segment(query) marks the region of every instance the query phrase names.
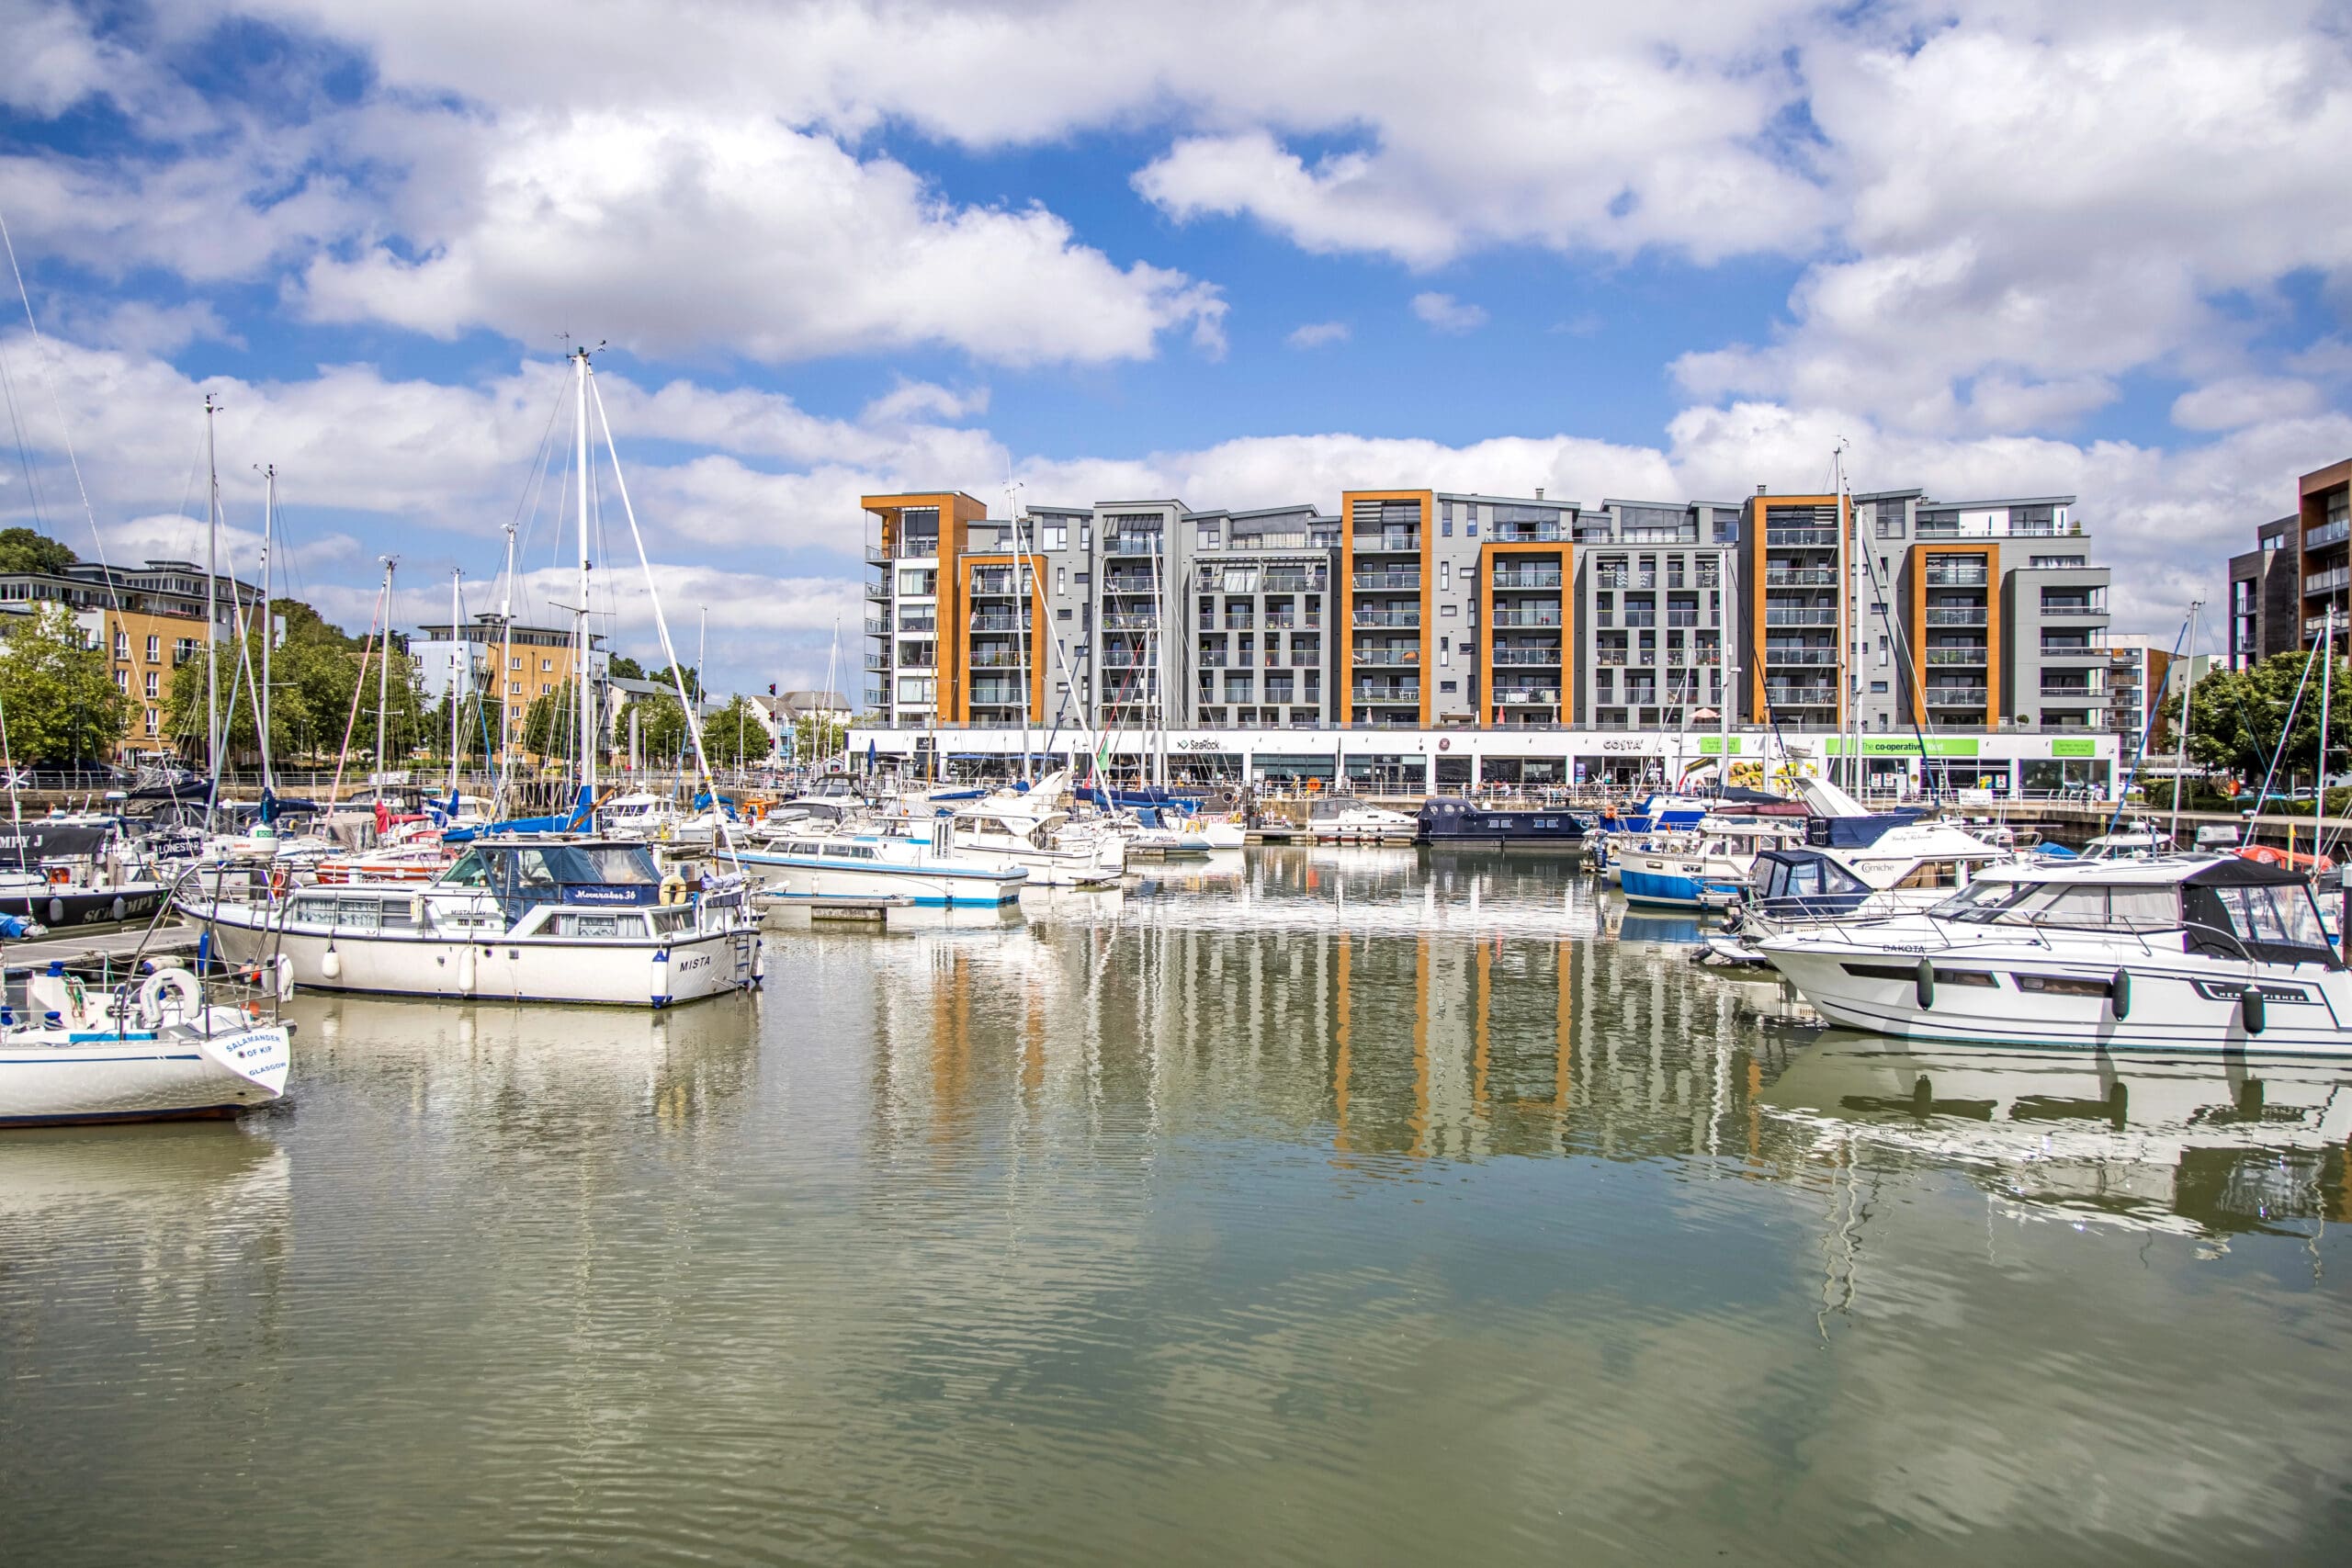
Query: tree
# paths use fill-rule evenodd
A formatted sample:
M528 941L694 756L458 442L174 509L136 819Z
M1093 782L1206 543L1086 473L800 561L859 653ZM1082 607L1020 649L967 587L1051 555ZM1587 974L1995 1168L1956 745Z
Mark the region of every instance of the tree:
M2210 769L2232 773L2257 788L2269 768L2290 707L2295 716L2272 787L2280 787L2291 773L2312 776L2318 758L2322 672L2316 651L2280 653L2244 671L2217 670L2198 679L2191 697L2187 750L2193 761ZM2352 666L2338 659L2327 677L2332 686L2328 728L2331 770L2341 771L2352 726ZM2177 692L2165 699L2163 715L2167 725L2178 723L2181 699ZM2300 702L2295 698L2299 682L2303 687Z
M632 718L638 728L638 742L643 761L650 767L665 765L677 757L687 745L685 711L673 695L664 694L633 699L624 716L625 724Z
M815 763L840 755L846 743L848 725L844 722L821 712L803 715L794 724L794 740L796 759L803 763Z
M62 543L25 526L14 526L0 530L0 572L39 572L61 574L78 561L75 553Z
M693 667L680 666L673 671L671 667L664 667L644 678L674 694L681 682L690 698L699 700L704 695L697 671Z
M765 760L773 750L768 732L751 699L738 694L722 708L703 719L705 748L711 766L740 769L753 761Z
M348 724L352 756L371 757L374 750L378 662L382 651L348 637L299 601L280 600L272 607L287 622L286 635L271 654L271 752L281 762L301 756L322 759L340 756ZM224 723L224 747L231 758L254 756L258 741L254 685L262 671L262 629L257 622L247 632L243 662L233 639L218 644L218 690ZM169 731L191 755L202 751L206 725L206 655L200 646L195 656L174 671L166 704ZM420 739L430 739L433 733L423 722L424 704L413 660L395 648L391 654L389 701L392 761Z
M117 686L103 650L87 645L72 612L62 604L48 603L11 626L5 652L0 652L0 721L5 721L11 760L20 762L75 762L96 759L120 742L134 708L132 699Z
M609 677L614 680L645 680L645 674L639 662L628 656L615 653L610 656Z

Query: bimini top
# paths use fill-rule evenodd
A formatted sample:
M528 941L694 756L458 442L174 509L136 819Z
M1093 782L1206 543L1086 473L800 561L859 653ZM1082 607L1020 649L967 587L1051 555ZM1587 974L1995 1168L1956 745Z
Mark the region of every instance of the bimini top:
M2094 861L2078 859L2050 863L1994 865L1978 873L1979 880L2016 882L2146 886L2280 886L2307 885L2308 876L2300 871L2231 855L2216 856L2191 853L2166 855L2136 860Z

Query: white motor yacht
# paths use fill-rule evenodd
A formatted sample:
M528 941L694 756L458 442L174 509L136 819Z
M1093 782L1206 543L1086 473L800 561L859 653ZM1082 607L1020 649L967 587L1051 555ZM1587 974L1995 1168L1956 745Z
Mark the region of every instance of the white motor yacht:
M1617 882L1629 903L1681 908L1725 908L1742 896L1758 855L1772 849L1803 845L1805 829L1804 818L1781 816L1710 817L1687 832L1660 834L1653 844L1623 850L1616 860Z
M1412 815L1369 806L1348 796L1317 798L1310 807L1306 832L1317 844L1410 844L1419 834L1419 820Z
M763 965L757 916L741 878L693 886L675 873L665 875L641 841L548 836L484 838L431 882L310 886L274 891L268 879L203 868L185 878L175 899L182 913L214 931L223 955L238 964L290 958L296 982L308 987L413 996L662 1007L757 986Z
M2297 873L2241 859L2188 857L1990 867L1929 911L1877 920L1815 925L1765 938L1761 951L1820 1013L1838 1024L1910 1040L2118 1051L2352 1057L2352 976L2328 942L2308 883Z
M788 899L873 897L907 900L925 908L992 907L1017 902L1029 876L1026 869L954 851L932 840L897 834L817 830L812 828L798 836L780 836L762 847L737 853L747 873L771 892ZM949 820L935 818L941 839Z

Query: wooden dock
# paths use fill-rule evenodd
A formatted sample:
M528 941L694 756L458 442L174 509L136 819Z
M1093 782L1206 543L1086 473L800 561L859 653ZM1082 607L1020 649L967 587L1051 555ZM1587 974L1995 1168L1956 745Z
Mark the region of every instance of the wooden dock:
M891 910L915 908L915 901L908 896L796 896L766 891L757 895L757 900L767 908L807 910L812 922L860 923L886 925Z

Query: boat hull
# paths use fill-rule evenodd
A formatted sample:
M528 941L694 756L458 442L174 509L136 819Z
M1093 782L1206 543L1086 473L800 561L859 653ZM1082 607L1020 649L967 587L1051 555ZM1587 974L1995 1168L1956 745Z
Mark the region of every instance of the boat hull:
M25 897L12 896L0 898L0 914L25 914L53 931L146 919L156 914L167 894L159 884L144 883L108 888L58 886Z
M751 926L682 936L661 942L501 938L463 942L440 936L290 931L281 934L266 923L240 919L226 908L207 920L223 957L236 964L272 961L280 953L292 961L297 987L320 990L462 999L662 1008L745 989L757 982L759 935ZM337 959L331 976L326 959L331 949Z
M938 908L994 908L1016 902L1028 880L1024 873L1005 870L954 871L848 863L744 852L738 856L743 866L769 891L787 898L864 898L910 899L916 906Z
M2194 1055L2253 1055L2352 1059L2352 976L2311 965L2255 976L2245 964L2180 953L2135 954L2122 967L2129 976L2127 1017L2117 1019L2110 988L2117 965L2111 961L2011 948L1937 947L1931 951L1936 981L1928 1005L1922 1007L1916 969L1925 949L1898 952L1883 947L1781 938L1762 943L1763 953L1825 1018L1841 1025L1898 1039L1943 1044ZM2247 1031L2242 993L2250 983L2261 986L2266 1026L2257 1033Z
M0 1045L0 1127L235 1115L281 1098L290 1059L290 1028L267 1024L204 1038L193 1032L170 1032L144 1038L102 1038L61 1046Z

